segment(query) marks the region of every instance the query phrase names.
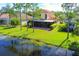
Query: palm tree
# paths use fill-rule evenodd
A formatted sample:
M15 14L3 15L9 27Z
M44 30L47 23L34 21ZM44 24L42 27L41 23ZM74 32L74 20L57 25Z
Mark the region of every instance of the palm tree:
M32 14L33 18L32 21L33 25L32 23L33 31L34 33L34 21L33 21L35 18L35 14L34 13L38 7L38 3L31 3L31 8L33 15Z
M68 29L67 33L68 31L67 35L67 39L69 39L69 25L71 21L71 20L74 16L73 11L74 9L72 8L76 6L76 3L63 3L62 6L64 10L67 17L68 23L67 22L68 26L68 27L67 31Z
M10 23L11 15L15 15L15 13L13 9L10 5L11 4L7 4L6 6L2 8L2 14L5 13L9 14L9 18L7 23L8 27L10 27Z
M28 19L27 17L29 10L30 12L31 7L31 3L25 3L24 6L24 12L26 15L26 23L29 24L27 23ZM28 30L28 24L27 26L27 32Z
M20 21L20 30L22 30L22 20L21 15L22 13L23 3L13 3L14 7L20 14L19 13Z
M64 13L65 12L55 12L56 19L61 22L63 22L63 21L66 17Z
M2 14L2 10L0 8L0 17Z
M42 17L39 17L41 13L41 9L39 9L38 4L39 3L25 3L24 6L24 12L26 15L26 22L27 20L27 15L29 15L33 17L32 19L32 23L33 31L34 33L34 24L33 19L34 21L35 17L39 19L40 18ZM27 32L28 30L28 25L27 27ZM26 23L28 24L27 21Z

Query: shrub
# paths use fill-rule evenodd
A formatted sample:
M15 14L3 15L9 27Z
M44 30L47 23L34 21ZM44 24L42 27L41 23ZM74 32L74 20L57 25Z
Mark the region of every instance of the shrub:
M4 20L0 19L0 24L3 24L4 22Z
M69 49L75 51L74 55L79 55L79 42L75 41L76 42L72 42L69 46Z
M13 18L10 20L10 24L14 27L18 25L20 24L18 23L20 23L18 18Z
M64 23L62 24L57 25L59 26L59 30L57 31L67 31L66 28L67 30L67 25Z
M50 30L51 30L57 26L57 24L55 23L50 26Z
M27 26L30 28L34 27L33 26L33 22L30 20L29 22L28 20Z
M54 28L58 25L55 23L50 26L53 28Z
M72 33L73 34L74 34L79 36L79 24L74 30Z

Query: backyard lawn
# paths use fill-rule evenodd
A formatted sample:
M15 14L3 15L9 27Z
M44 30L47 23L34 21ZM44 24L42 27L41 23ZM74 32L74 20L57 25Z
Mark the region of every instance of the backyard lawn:
M38 40L38 42L41 46L41 43L39 43L40 41L51 44L59 46L57 45L59 45L66 39L67 33L65 32L60 32L56 31L58 30L58 27L57 27L50 31L43 30L39 29L35 29L34 33L32 28L27 29L29 30L27 31L26 27L23 27L22 30L22 32L19 27L7 29L5 27L1 26L0 27L0 33L3 34L16 37L21 38L28 38L32 39L33 42L35 42L35 40ZM79 37L77 36L72 36L70 32L70 38L69 39L71 42L79 40ZM65 45L65 42L64 43ZM67 45L67 42L66 43Z

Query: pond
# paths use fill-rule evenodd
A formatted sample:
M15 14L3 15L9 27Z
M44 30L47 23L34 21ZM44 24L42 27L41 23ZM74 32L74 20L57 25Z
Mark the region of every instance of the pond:
M20 39L7 36L0 35L0 56L72 56L74 53L74 51L69 50L62 48L60 48L53 46L50 47L47 45L46 44L42 46L38 46L34 44L27 44L28 42L32 42L30 40L26 39ZM26 42L24 43L21 42Z

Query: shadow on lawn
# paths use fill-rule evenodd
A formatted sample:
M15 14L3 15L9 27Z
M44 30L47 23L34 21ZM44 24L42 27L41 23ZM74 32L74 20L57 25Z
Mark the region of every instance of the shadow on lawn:
M61 43L58 47L60 47L69 39L67 38L62 42Z
M18 37L21 37L23 39L29 39L29 40L31 39L26 37L34 32L30 32L28 33L24 33Z
M30 32L25 35L27 36L31 34L35 32Z
M67 37L66 39L62 40L64 41L60 43L57 47L55 51L59 50L62 46L63 44L67 42L66 46L67 44L68 46L68 41L69 41ZM67 49L65 55L67 56Z
M2 29L11 29L16 27L5 27Z

